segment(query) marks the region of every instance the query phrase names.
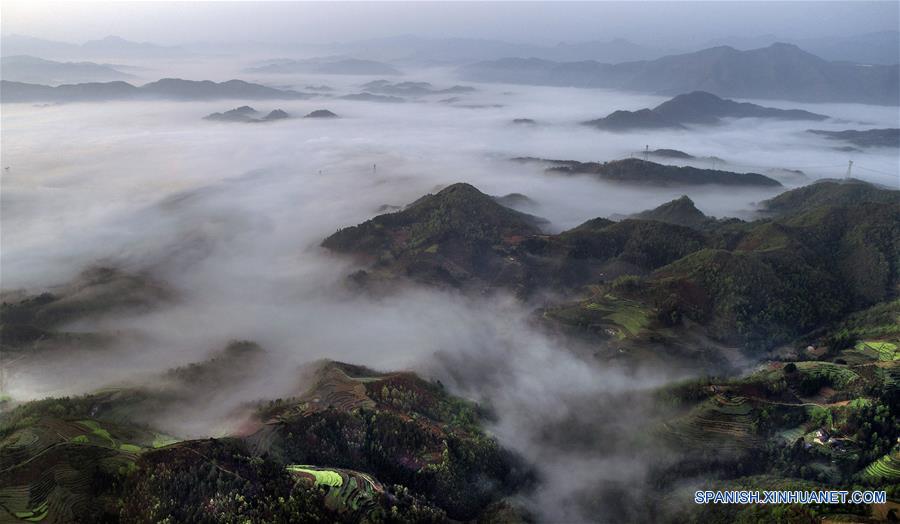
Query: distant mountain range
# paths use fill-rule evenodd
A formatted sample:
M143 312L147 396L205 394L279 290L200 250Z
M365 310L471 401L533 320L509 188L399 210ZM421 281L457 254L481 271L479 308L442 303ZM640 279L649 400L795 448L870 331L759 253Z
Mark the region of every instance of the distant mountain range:
M2 80L0 84L0 102L68 102L140 99L202 100L225 99L305 99L314 95L290 90L277 89L240 80L231 80L218 83L207 80L197 81L169 78L139 86L123 82L67 84L55 87Z
M285 59L273 60L255 67L247 68L244 72L253 73L280 74L329 74L352 75L398 75L403 74L393 66L380 62L350 58L312 58L300 60Z
M252 52L256 54L273 53L277 56L344 55L367 60L416 64L462 64L510 57L533 58L563 62L593 60L605 63L617 63L656 59L668 55L691 52L712 47L728 46L741 50L760 48L779 42L794 44L830 61L845 61L866 64L900 64L900 30L800 39L769 34L750 37L726 37L700 42L659 45L643 44L619 37L583 42L561 42L550 45L543 45L474 38L435 38L407 35L325 44L241 42L198 42L176 46L167 46L135 42L112 36L79 44L49 40L21 35L4 35L0 44L2 56L31 55L57 59L80 60L104 57L137 58L232 54Z
M854 102L887 105L900 105L900 66L873 65L869 66L838 62L829 62L789 44L774 44L768 47L743 52L726 46L712 48L693 53L669 56L651 61L628 62L614 65L593 61L571 62L556 62L538 59L509 58L472 64L458 69L459 76L465 80L535 85L610 88L662 94L673 94L699 90L730 97L793 100L809 102Z
M603 118L588 121L583 124L611 131L628 131L638 129L657 129L662 128L683 129L685 124L715 124L726 118L766 118L784 120L803 120L820 121L828 118L828 116L795 109L788 110L766 107L750 103L743 103L721 98L708 92L697 91L674 97L652 109L643 109L636 111L618 110Z
M820 130L808 130L809 133L819 135L832 140L836 140L846 142L859 147L887 147L900 148L900 129L896 128L887 128L885 129L851 130L836 131Z
M866 64L877 64L890 65L900 63L900 31L881 31L866 34L800 39L786 38L773 35L763 35L755 37L740 37L722 38L706 42L702 47L713 47L726 45L743 50L765 47L777 42L784 42L794 44L822 58L833 61L845 61Z
M566 175L588 175L605 182L652 187L664 187L708 185L776 187L783 185L778 181L758 173L740 173L709 169L703 169L687 166L682 167L661 164L633 158L603 162L582 162L571 160L562 160L521 157L512 159L518 162L538 163L546 165L545 172L549 174Z
M641 44L624 38L616 38L584 42L561 42L554 45L542 45L515 43L497 40L472 38L429 38L411 35L405 35L316 46L319 52L346 54L373 60L406 62L416 64L461 64L512 57L529 58L566 62L592 60L605 63L617 63L656 59L668 55L685 53L718 46L729 46L742 50L766 47L778 42L794 44L830 61L846 61L867 64L900 64L900 31L882 31L882 32L803 39L765 35L754 37L732 37L688 44L662 46Z
M409 81L393 83L386 80L375 80L365 84L361 87L367 92L395 96L417 97L431 95L461 94L475 92L475 87L455 85L448 88L437 88L428 82L413 82Z
M145 58L171 58L188 56L190 53L180 46L165 46L144 42L136 42L127 40L117 36L110 36L97 40L92 40L79 44L44 39L21 35L3 35L0 39L0 52L3 56L26 55L39 56L44 58L84 60L88 58Z
M563 43L549 47L470 39L433 39L402 37L320 46L296 44L277 48L287 53L315 50L342 54L308 59L279 59L259 63L247 71L257 74L339 74L392 76L402 72L388 61L421 64L476 62L458 68L459 77L471 81L542 85L607 88L669 95L698 90L728 97L793 100L807 102L847 102L900 106L900 64L884 65L896 52L897 32L883 32L837 39L803 40L832 58L853 59L862 62L828 61L787 42L745 51L723 45L688 53L663 56L664 50L645 48L622 39L601 42ZM79 44L65 43L18 35L5 35L0 42L0 53L9 58L22 55L60 60L177 58L191 56L189 48L134 42L112 36ZM3 79L46 84L109 80L116 78L84 78L45 73L30 76L10 75ZM757 40L735 39L736 45L767 40L765 36Z
M666 50L638 44L622 38L572 43L561 42L552 46L517 43L489 39L469 38L429 38L411 35L402 35L391 37L364 40L318 46L324 51L351 55L377 60L385 60L416 64L462 64L483 60L493 60L505 57L535 57L550 60L596 60L616 62L653 59L667 54Z
M346 100L372 102L393 103L402 103L406 101L404 98L393 96L373 94L366 92L356 93L341 96L337 98Z
M112 66L90 62L61 62L48 60L26 55L17 55L0 57L0 76L4 80L43 84L54 84L121 80L132 78L133 75L120 71Z

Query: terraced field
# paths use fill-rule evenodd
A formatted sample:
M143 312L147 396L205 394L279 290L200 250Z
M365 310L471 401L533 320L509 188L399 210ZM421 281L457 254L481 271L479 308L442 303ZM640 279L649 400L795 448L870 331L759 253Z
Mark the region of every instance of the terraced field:
M357 471L333 468L323 468L307 465L288 465L287 470L295 476L299 482L306 482L325 489L325 507L345 517L350 521L365 521L367 516L379 508L377 498L384 494L383 486L371 476Z
M863 477L867 480L875 482L883 482L887 483L900 481L900 448L896 448L888 454L882 457L871 464L863 471Z
M836 389L844 389L853 382L859 379L859 375L846 365L842 365L825 362L816 362L810 361L796 363L797 368L804 374L816 378L822 378L829 384Z
M373 409L376 404L367 394L365 383L380 379L371 377L353 377L342 367L335 365L328 365L323 368L316 382L302 398L300 403L280 416L284 418L306 414L325 409L334 408L343 411L348 411L359 408Z
M760 440L751 429L753 405L747 398L738 396L729 398L722 395L716 396L699 404L689 413L665 425L669 437L679 445L703 450L729 452L741 452L760 444Z
M900 360L900 350L897 343L890 341L883 340L879 341L870 340L858 342L854 347L852 351L873 359L884 361L889 361Z
M285 467L290 473L312 475L315 486L340 487L343 483L343 479L340 474L332 470L320 469L308 466L296 465L290 465Z
M879 362L878 367L885 387L892 391L900 388L900 361L892 361Z
M806 426L798 426L793 428L787 429L780 432L776 435L786 444L792 444L804 436L807 432Z
M133 459L112 449L83 444L63 443L48 449L24 463L2 472L0 486L0 505L8 514L24 520L66 523L77 521L87 515L93 514L103 502L95 496L94 487L97 478L113 474L121 468L133 467Z
M72 522L93 512L95 505L102 504L93 494L97 476L104 477L132 467L139 453L146 448L155 436L151 433L107 424L93 419L71 420L43 417L9 434L0 444L0 510L0 521L4 520L3 515L14 517L13 521Z
M636 337L648 328L653 317L652 312L644 305L638 302L618 297L609 293L598 293L588 300L547 311L546 316L565 324L589 327L596 332L603 332L620 340Z

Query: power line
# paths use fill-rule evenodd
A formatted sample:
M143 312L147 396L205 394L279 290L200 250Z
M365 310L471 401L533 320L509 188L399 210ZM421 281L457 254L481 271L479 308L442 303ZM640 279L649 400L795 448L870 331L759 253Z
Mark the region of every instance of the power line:
M868 168L861 166L856 165L855 167L858 169L862 169L864 170L882 174L889 175L898 175L898 173L894 173Z

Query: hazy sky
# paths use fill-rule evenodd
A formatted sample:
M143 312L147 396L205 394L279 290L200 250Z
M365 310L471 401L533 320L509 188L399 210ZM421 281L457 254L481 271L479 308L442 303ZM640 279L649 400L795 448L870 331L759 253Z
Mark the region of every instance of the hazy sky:
M899 2L730 2L604 2L592 3L532 2L163 2L45 2L37 0L2 0L2 32L78 42L114 34L128 39L173 44L201 41L328 42L411 34L433 37L476 37L548 44L563 41L606 40L620 36L642 43L676 45L683 40L698 41L725 36L757 36L771 33L781 37L804 38L896 30L900 21Z

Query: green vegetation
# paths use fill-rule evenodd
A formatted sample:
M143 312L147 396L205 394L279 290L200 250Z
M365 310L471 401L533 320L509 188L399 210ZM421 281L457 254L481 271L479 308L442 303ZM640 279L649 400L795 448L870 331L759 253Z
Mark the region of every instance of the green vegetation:
M641 212L633 215L633 218L656 221L685 226L700 229L711 227L715 225L715 220L708 217L695 207L694 202L687 196L685 195L680 198L664 204L654 209Z
M826 386L835 388L844 389L848 387L853 381L859 378L858 374L846 366L824 362L799 362L797 367L801 374L801 382L799 386L801 390L804 394L812 394L818 391L822 387Z
M330 362L322 365L316 385L295 403L285 403L269 413L278 422L267 448L278 452L285 462L370 472L382 482L406 486L427 499L456 519L473 519L490 504L526 481L516 459L480 429L477 406L447 394L440 386L426 382L410 373L378 373L362 367ZM316 446L305 445L311 441L316 442Z
M470 186L458 184L413 203L403 211L380 216L327 238L322 245L333 251L358 255L371 265L353 277L353 282L368 285L396 278L410 278L425 283L490 290L503 287L524 298L543 290L585 298L588 286L606 286L622 276L640 277L615 294L641 304L665 327L676 328L690 321L718 343L739 346L757 354L847 317L848 325L834 333L834 341L846 344L848 336L897 344L897 306L885 306L871 314L892 319L862 331L863 317L846 316L890 299L900 280L900 192L884 190L866 183L824 183L783 193L768 203L770 210L791 208L772 219L746 223L736 220L714 221L702 215L686 197L640 214L640 221L595 219L557 235L541 235L526 216L510 211ZM598 312L568 303L549 305L547 318L596 333ZM620 336L633 336L648 327L644 320L630 314L604 319L622 328ZM574 163L565 163L566 169L583 169ZM678 333L668 333L670 339L682 338Z
M45 501L33 509L22 511L18 511L13 514L20 519L31 522L39 522L44 520L48 514L48 502Z
M900 358L900 303L897 299L900 207L888 197L859 202L871 189L836 188L842 206L804 192L816 205L785 197L804 209L751 223L710 220L683 198L634 220L595 219L558 235L541 235L532 217L508 210L470 186L459 183L399 211L338 232L323 243L334 251L359 255L371 262L365 280L408 278L447 286L509 289L522 297L552 290L538 320L579 341L595 358L629 364L667 358L689 363L690 377L711 368L721 375L694 378L644 394L630 389L608 404L651 421L628 443L618 439L613 421L591 419L573 408L571 418L539 436L553 443L601 445L612 454L661 452L646 476L646 515L623 515L622 520L662 516L662 497L702 478L714 486L799 489L877 487L900 495ZM145 424L192 398L204 398L222 383L242 383L267 356L261 347L249 341L235 341L209 359L160 374L148 386L110 388L87 395L5 405L0 420L0 505L19 520L61 522L505 522L520 517L506 502L511 495L526 497L535 473L483 428L490 411L410 372L384 373L349 364L325 361L303 378L309 389L290 398L262 401L240 436L181 441ZM81 278L85 295L68 286L3 304L4 342L19 352L67 335L58 331L61 322L106 312L92 297L118 295L111 303L148 306L165 295L144 280L114 272ZM869 518L872 508L846 505L839 507L697 507L676 516L679 522L807 522ZM736 373L747 361L758 362L752 373ZM595 486L585 486L585 497L595 496Z
M339 473L331 470L316 469L312 469L306 466L298 465L288 465L287 470L293 473L305 473L311 475L315 478L315 484L318 485L332 487L340 487L343 483L343 479Z
M873 482L883 482L890 483L900 481L900 449L896 449L880 458L864 469L863 474L864 478Z
M900 352L896 343L884 341L862 341L857 344L855 348L861 352L865 352L870 351L876 354L878 360L887 361L891 361L900 359Z
M595 295L589 299L572 307L555 309L547 312L548 316L564 322L570 322L576 324L582 324L588 322L595 330L599 329L608 330L621 340L631 337L636 337L648 326L653 318L653 313L645 306L636 301L619 298L609 293Z
M862 205L873 202L880 203L900 203L900 191L883 189L858 180L849 180L845 181L822 181L800 188L785 192L769 200L763 202L762 206L771 213L781 215L800 214L824 205L835 206L849 206Z
M754 407L745 397L728 398L723 396L716 396L697 405L687 413L664 424L663 436L678 445L698 450L704 450L711 455L739 455L760 444L759 439L754 433Z
M320 412L305 401L277 403L278 431L262 440L273 447L269 451L250 449L242 439L212 439L178 442L149 428L85 416L96 411L97 402L131 401L120 393L30 402L0 416L0 468L0 503L24 520L154 522L161 521L184 522L444 522L448 518L443 506L455 514L477 514L517 485L511 473L512 458L480 430L477 405L446 394L440 385L428 383L409 373L381 374L358 366L330 363L321 368L319 385L308 394L325 399L329 409ZM305 453L316 459L327 459L329 446L341 444L341 435L352 434L360 421L370 426L365 445L330 463L340 466L349 459L366 468L365 472L311 460L297 464L290 458ZM332 429L321 424L330 420L350 422ZM394 480L394 484L384 485L368 472ZM470 488L485 478L495 482L476 490ZM313 450L306 444L313 435L320 443Z
M890 497L899 494L900 449L895 446L900 424L900 406L896 389L885 386L882 371L895 367L895 361L880 361L872 357L855 364L842 364L824 361L769 362L761 365L752 373L726 379L707 378L681 383L659 391L660 405L670 406L674 413L666 416L657 433L681 459L673 465L656 472L659 486L675 486L687 475L719 480L710 482L727 484L727 489L796 489L800 485L816 486L820 489L860 489L861 485L887 490ZM762 512L753 506L738 507L697 507L679 520L694 522L730 522L743 519L772 518L774 507ZM866 516L874 509L867 506L809 506L809 516L836 518L841 515ZM837 326L847 326L847 320L821 331L822 339L810 341L817 346L829 339ZM790 507L783 507L778 511L787 512Z

